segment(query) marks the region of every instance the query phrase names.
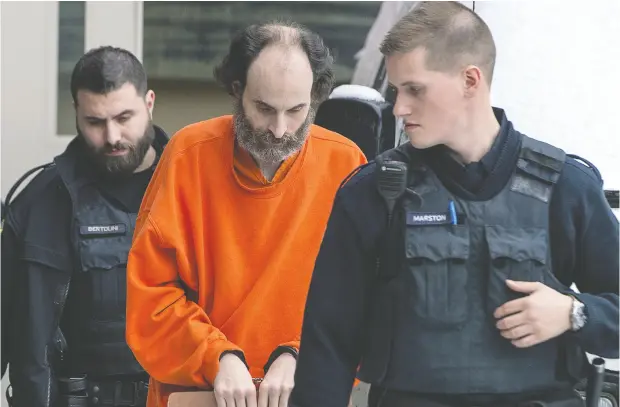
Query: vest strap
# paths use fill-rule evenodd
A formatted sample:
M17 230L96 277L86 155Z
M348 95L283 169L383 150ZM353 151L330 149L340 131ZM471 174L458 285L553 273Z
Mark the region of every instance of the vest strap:
M55 165L54 163L47 163L42 165L37 166L29 170L21 176L11 188L7 194L5 201L6 205L10 205L11 199L14 194L21 184L31 175L40 170L44 170Z
M6 216L9 211L12 198L15 193L21 184L30 176L38 171L46 169L55 165L53 162L37 166L29 170L20 177L10 189L7 194L4 204L5 204L5 208L2 212L2 216L0 220L0 233L2 230L2 226L4 223Z

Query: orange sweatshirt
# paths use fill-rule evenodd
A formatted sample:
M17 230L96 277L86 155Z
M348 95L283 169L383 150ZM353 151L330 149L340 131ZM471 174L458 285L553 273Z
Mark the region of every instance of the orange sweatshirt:
M280 345L298 347L306 297L314 264L336 192L343 179L366 160L359 148L347 138L313 125L308 140L298 155L286 161L271 183L261 180L260 171L241 156L235 152L231 115L190 125L173 136L162 156L142 203L128 260L127 281L127 340L137 359L152 377L148 406L166 407L169 393L194 387L209 388L218 374L220 354L227 350L243 351L253 377L264 377L263 367L274 350Z

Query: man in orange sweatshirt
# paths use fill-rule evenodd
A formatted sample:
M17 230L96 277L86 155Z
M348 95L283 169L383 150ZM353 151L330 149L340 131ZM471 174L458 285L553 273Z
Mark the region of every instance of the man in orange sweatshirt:
M162 157L141 206L128 263L127 311L127 340L137 359L152 377L147 406L165 407L170 392L213 388L219 407L286 407L292 387L305 301L314 264L328 220L335 194L342 181L367 160L359 148L345 137L312 124L318 104L326 99L333 85L332 56L318 36L294 24L251 25L233 40L228 54L215 72L217 78L234 98L234 114L189 125L173 136Z

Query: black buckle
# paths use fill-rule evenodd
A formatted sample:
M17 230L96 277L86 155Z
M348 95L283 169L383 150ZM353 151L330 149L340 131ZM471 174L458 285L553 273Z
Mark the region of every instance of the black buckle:
M88 389L88 382L86 374L78 377L60 377L57 379L58 389L59 393L69 395L76 393L83 392Z
M114 384L114 393L113 400L114 406L123 407L136 407L144 403L146 400L148 392L148 383L140 381L138 382L126 382L116 381ZM123 391L124 385L130 385L131 397L128 399L123 397Z

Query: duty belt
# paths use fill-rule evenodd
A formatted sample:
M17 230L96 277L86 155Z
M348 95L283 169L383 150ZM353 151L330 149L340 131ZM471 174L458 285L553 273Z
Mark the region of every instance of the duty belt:
M148 381L108 380L90 380L85 376L74 378L60 378L58 381L59 393L58 400L56 404L59 407L97 407L101 406L112 407L133 407L146 405L148 390Z

